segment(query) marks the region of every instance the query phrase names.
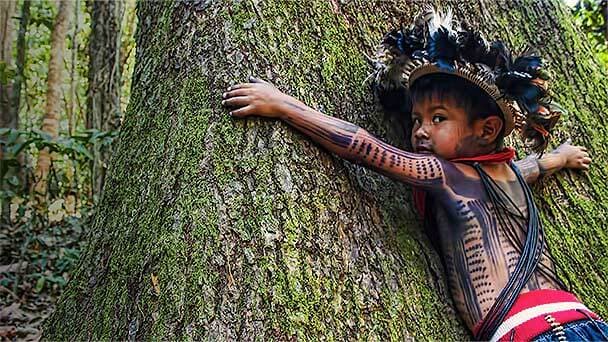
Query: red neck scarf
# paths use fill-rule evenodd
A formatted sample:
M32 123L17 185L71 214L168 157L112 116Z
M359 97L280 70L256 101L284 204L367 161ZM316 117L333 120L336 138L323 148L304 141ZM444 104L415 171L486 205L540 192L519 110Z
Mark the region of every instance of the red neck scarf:
M508 163L515 158L515 149L508 147L498 152L494 153L470 157L448 159L452 162L463 163L470 163L477 162L481 164L487 164ZM414 205L420 216L424 219L425 215L426 192L417 188L413 188L413 195Z

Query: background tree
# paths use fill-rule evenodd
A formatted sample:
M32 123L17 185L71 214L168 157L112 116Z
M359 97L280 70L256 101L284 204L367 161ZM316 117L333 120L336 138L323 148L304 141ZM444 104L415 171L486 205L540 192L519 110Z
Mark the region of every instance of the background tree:
M249 74L259 75L323 112L355 122L398 146L403 140L396 123L383 121L365 79L370 71L364 54L371 54L384 32L411 18L424 3L395 1L268 1L224 2L139 2L136 60L132 96L99 209L89 236L89 245L73 278L46 328L47 339L137 339L190 337L196 340L257 339L372 339L466 339L466 334L451 310L438 260L411 210L409 188L329 155L281 122L261 119L231 120L220 106L220 94L229 84L245 80ZM608 91L604 74L560 1L528 1L490 2L483 0L464 3L450 2L458 18L466 18L493 38L504 38L511 47L527 43L537 46L553 65L555 98L570 111L561 123L554 143L569 137L589 147L596 166L587 174L562 173L538 186L537 199L557 261L567 275L577 279L573 289L592 309L605 316L608 299L605 217L608 213L606 116Z
M72 10L74 3L72 0L59 0L59 6L57 15L51 36L51 49L47 80L46 108L42 126L42 131L47 133L52 137L57 137L58 135L62 96L62 83L64 68L64 62L63 58L65 50L65 40L70 21L70 16L73 15ZM45 148L40 151L36 167L35 182L34 189L36 193L44 195L47 189L47 179L51 163L51 156L48 148Z
M51 50L51 37L58 10L56 0L18 0L17 5L22 11L12 16L17 44L13 49L15 65L11 70L15 109L19 108L19 130L0 128L0 142L3 152L0 156L0 205L4 210L0 216L0 314L0 339L36 340L43 321L53 309L56 300L70 276L84 243L83 234L90 228L90 217L95 208L91 188L91 152L94 147L99 150L110 144L117 131L102 131L95 129L85 129L88 64L89 60L88 41L91 28L91 18L85 0L71 1L75 9L68 15L75 23L68 30L70 37L65 38L64 63L69 72L64 71L59 88L62 96L58 118L58 135L54 137L40 131L46 106L47 80ZM129 89L134 53L134 1L127 0L126 11L130 17L123 24L121 48L127 53L121 55L123 87L121 100L124 107L129 99ZM49 147L53 159L49 173L46 197L37 197L29 192L39 151L44 147ZM15 177L14 171L19 171L23 177ZM18 84L24 85L18 90Z
M13 128L17 128L17 118L11 109L12 81L14 73L13 59L14 25L13 23L16 9L16 1L12 0L0 1L0 127Z
M89 60L86 127L105 131L118 129L120 125L121 111L121 78L122 70L121 49L121 26L125 5L123 0L116 1L95 1L91 2L92 27L89 42ZM108 159L111 151L101 151L95 148L94 155L92 180L94 185L93 192L100 195L106 172Z
M0 128L18 128L18 116L11 106L14 86L13 77L15 73L13 62L13 45L14 27L13 22L16 9L16 2L12 0L0 2ZM8 207L6 202L0 199L0 213L4 216L8 211ZM3 143L0 146L0 160L5 155ZM0 178L0 191L6 188L4 180ZM6 167L0 164L0 173L4 174L9 172L2 170Z
M19 19L19 28L17 36L16 71L14 79L11 110L12 110L11 116L15 117L17 122L12 128L19 128L19 111L21 103L21 90L25 80L24 74L26 54L26 33L30 18L30 10L31 0L23 0L21 11L21 15Z
M586 34L592 45L597 51L600 59L608 66L608 0L579 0L573 9L574 16L577 23Z

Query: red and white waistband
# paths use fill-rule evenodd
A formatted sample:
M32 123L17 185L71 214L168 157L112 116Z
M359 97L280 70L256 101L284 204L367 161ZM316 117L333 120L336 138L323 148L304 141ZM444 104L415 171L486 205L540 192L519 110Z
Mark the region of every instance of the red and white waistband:
M490 340L491 342L500 341L508 341L512 339L516 341L528 341L541 334L552 329L555 325L562 325L574 321L588 318L599 319L599 317L578 300L574 295L566 291L547 289L542 289L524 293L519 296L511 309L493 336ZM481 322L475 326L474 333L478 330L481 325Z

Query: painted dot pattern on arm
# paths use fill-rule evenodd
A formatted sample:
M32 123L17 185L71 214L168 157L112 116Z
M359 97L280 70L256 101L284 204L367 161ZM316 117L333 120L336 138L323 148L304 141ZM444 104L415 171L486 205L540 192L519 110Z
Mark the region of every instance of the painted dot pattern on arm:
M363 165L387 176L414 186L427 189L444 187L444 176L441 163L437 157L430 155L424 155L403 151L380 140L354 124L315 111L304 105L290 101L286 101L286 111L283 120L308 136L313 140L332 152L343 158Z
M353 160L388 176L412 185L423 188L436 188L444 185L444 174L440 160L436 156L416 154L401 150L384 142L373 136L364 130L359 130L348 150L351 154L349 159Z

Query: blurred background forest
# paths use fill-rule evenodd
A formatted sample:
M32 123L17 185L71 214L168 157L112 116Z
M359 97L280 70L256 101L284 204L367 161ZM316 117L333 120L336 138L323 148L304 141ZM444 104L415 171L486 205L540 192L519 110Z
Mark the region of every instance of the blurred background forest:
M120 123L127 108L136 49L134 35L137 23L135 0L102 1L42 0L0 0L0 203L2 214L0 221L0 340L39 339L41 324L51 311L86 245L86 234L100 197L114 142L119 136ZM599 59L608 66L608 0L566 0L575 20L584 30L595 49Z

